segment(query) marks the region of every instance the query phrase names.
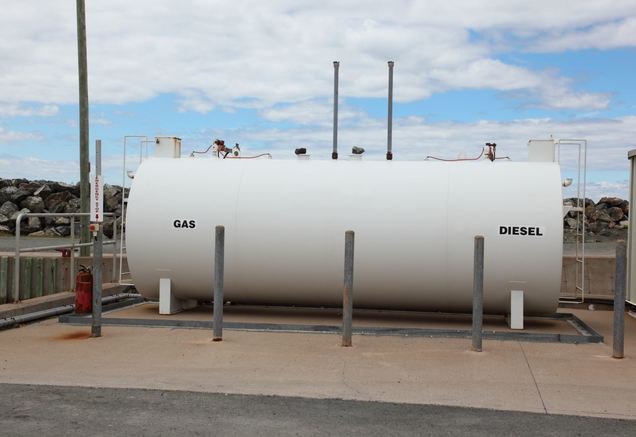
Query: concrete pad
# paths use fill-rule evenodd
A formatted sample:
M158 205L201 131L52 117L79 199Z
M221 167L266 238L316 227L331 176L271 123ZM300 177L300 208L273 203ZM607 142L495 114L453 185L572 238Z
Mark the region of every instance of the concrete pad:
M636 320L629 320L626 343L627 358L620 361L607 358L612 351L606 344L580 345L484 341L484 353L469 352L470 340L459 339L353 336L353 348L341 348L339 335L241 332L225 331L223 342L212 343L210 330L104 326L102 338L89 338L90 328L61 325L51 320L17 329L0 332L0 383L13 383L125 388L146 388L260 395L264 394L318 398L335 398L490 408L495 409L636 419L636 390L629 387L636 372L636 362L633 358L636 334ZM605 334L611 325L611 312L577 311L577 315ZM139 307L120 312L144 310ZM169 317L185 317L183 313Z
M291 324L304 324L324 326L339 326L342 322L342 314L340 309L332 308L304 308L231 305L224 307L224 322ZM354 327L426 328L464 330L471 329L471 314L445 314L381 310L365 310L355 309L353 316ZM111 318L177 320L212 321L212 305L205 305L183 312L158 316L158 303L146 303L111 312L103 316ZM575 328L565 320L526 318L525 327L528 332L547 333L578 334ZM483 326L484 331L515 332L516 330L510 328L503 316L491 316L485 315Z
M573 312L605 337L605 345L575 345L575 353L568 353L557 345L547 344L541 345L528 343L521 345L532 369L548 412L631 418L636 417L636 387L632 382L636 374L636 320L625 317L625 358L619 360L611 358L612 348L612 311L597 311L575 310Z
M182 330L104 327L102 339L88 338L89 329L46 323L2 333L0 382L93 386L154 388L251 394L272 394L308 397L353 399L455 405L468 405L524 411L543 411L532 380L524 370L525 364L518 354L510 354L506 345L499 344L490 352L479 355L466 351L469 342L402 338L366 337L355 338L354 348L340 348L338 336L328 335L227 332L223 343L211 343L209 332L197 330ZM491 384L492 377L497 379L497 384Z

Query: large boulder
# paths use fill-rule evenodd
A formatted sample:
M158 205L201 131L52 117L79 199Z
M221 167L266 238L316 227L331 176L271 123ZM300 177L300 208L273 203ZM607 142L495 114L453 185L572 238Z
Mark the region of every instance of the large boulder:
M563 199L563 204L566 205L570 205L576 207L578 204L578 198L572 197L571 198L567 198ZM585 207L590 206L594 206L595 204L593 200L589 198L584 198L586 199L581 199L581 204L585 206Z
M48 184L45 183L40 185L38 189L35 190L33 194L34 196L38 196L44 199L45 199L52 193L52 189L50 188Z
M49 186L53 193L67 192L72 194L75 197L80 197L80 192L79 185L68 184L61 182L50 182Z
M20 189L30 193L29 195L33 195L35 191L41 187L41 184L39 184L35 182L25 182L19 184L18 187Z
M589 230L597 235L606 236L610 235L609 224L609 222L601 221L600 220L590 225Z
M41 197L37 196L29 196L20 203L20 207L29 209L32 213L40 213L44 211L45 205L44 201Z
M11 194L11 201L18 204L28 197L32 194L32 192L29 188L25 188L19 187Z
M8 236L12 235L12 232L10 228L6 226L2 225L0 225L0 236Z
M617 206L615 206L610 208L607 211L607 213L614 222L618 222L622 220L624 216L623 209Z
M104 221L103 226L103 231L104 235L108 238L113 238L114 234L114 226L115 226L113 218L109 218Z
M0 214L0 225L4 225L8 226L11 222L10 216L7 216L1 213Z
M18 188L14 186L10 185L4 187L0 189L0 204L4 204L5 202L10 201L12 200L13 196L18 190Z
M11 217L11 220L15 221L20 214L27 214L31 212L29 209L25 208L15 212Z
M30 234L34 232L36 232L42 229L42 221L40 218L36 217L29 217L26 219L26 223L21 226L21 232L25 234Z
M599 203L601 203L605 204L610 207L620 207L624 200L616 197L604 197L600 199Z
M81 202L79 198L74 198L69 200L64 209L65 214L66 213L79 213L81 209Z
M54 193L48 196L45 203L47 210L52 213L60 213L64 211L69 201L75 197L72 194L66 191Z
M575 229L577 225L577 220L574 218L568 217L566 218L565 219L565 223L567 227L571 229Z
M597 210L597 214L596 221L605 222L607 223L615 221L610 217L610 215L608 214L608 210L603 209L601 210Z
M54 229L59 235L63 237L67 237L70 236L70 226L56 226Z
M71 219L68 217L56 217L54 220L54 225L57 226L69 226L71 222Z
M104 186L104 208L106 212L113 212L120 207L121 201L121 190L111 185Z
M18 206L12 202L10 201L5 201L0 207L0 214L10 217L17 211L18 211Z

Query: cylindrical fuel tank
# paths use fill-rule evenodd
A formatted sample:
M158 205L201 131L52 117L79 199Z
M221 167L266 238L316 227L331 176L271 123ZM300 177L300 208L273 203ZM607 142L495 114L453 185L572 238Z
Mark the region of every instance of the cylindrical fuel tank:
M472 307L473 253L474 235L485 236L484 311L499 315L509 312L510 290L524 290L525 314L555 313L560 289L562 254L562 197L559 165L552 163L486 161L474 162L441 162L277 160L166 158L153 158L142 163L135 176L128 201L126 245L133 281L142 296L158 299L160 278L169 278L176 298L212 300L214 226L225 225L225 299L240 303L340 306L343 286L344 231L355 230L354 303L355 307L468 312Z

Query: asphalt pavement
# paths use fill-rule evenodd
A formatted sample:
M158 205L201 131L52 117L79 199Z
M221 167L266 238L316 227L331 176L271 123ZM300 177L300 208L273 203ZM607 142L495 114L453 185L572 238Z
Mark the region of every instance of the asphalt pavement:
M131 435L138 436L205 435L226 436L381 436L394 435L491 437L500 435L519 436L634 436L636 421L440 406L257 395L233 395L178 391L0 384L0 435L41 436L110 436Z

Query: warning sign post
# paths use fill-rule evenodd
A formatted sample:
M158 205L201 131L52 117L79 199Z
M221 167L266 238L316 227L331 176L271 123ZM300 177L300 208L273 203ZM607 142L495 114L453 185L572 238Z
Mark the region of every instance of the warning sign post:
M101 140L97 140L95 150L95 175L92 179L90 209L90 214L91 228L93 235L93 295L91 337L101 337L102 299L102 274L103 234L102 225L104 212L103 209L103 184L101 172Z
M103 182L101 174L97 173L92 180L91 189L90 214L90 221L94 223L99 223L103 222Z

